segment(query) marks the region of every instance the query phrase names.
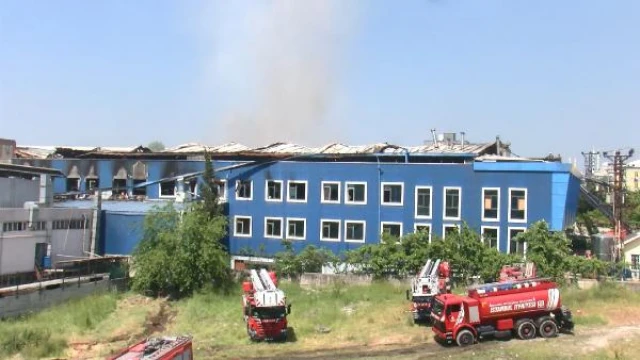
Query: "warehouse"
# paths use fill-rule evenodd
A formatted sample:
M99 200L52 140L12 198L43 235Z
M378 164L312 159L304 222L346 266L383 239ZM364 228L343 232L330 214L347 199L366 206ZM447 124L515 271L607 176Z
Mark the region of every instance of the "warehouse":
M109 209L102 226L112 232L113 236L101 231L101 242L106 253L128 254L141 237L141 220L123 221L129 228L138 227L135 231L117 231L118 225L108 223L109 214L128 214L141 217L155 204L164 201L186 202L197 196L199 176L204 167L203 154L208 151L214 160L218 190L229 216L228 246L231 255L268 258L281 249L283 239L291 240L298 250L310 244L327 248L337 253L379 241L382 232L400 235L420 230L446 238L448 232L457 230L464 222L485 236L487 244L505 252L526 253L526 244L511 242L512 238L535 221L546 219L552 230L560 231L570 227L575 220L579 189L579 175L572 166L552 157L536 159L517 157L511 153L510 145L497 138L494 142L473 144L451 133L433 137L433 141L422 145L405 147L385 143L361 146L333 144L317 148L281 143L259 148L251 148L235 143L214 147L190 144L156 153L142 146L120 149L82 149L67 147L17 147L14 163L53 167L63 172L67 178L54 180L54 190L58 198L74 199L69 203L77 207L80 201L90 205L96 189Z

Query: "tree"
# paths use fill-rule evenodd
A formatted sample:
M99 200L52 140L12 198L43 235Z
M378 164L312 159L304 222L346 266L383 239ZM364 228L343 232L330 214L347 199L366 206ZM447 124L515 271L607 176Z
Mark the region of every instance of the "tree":
M155 152L164 151L166 147L165 146L162 142L158 141L151 141L147 146L149 149Z
M297 255L290 240L284 240L282 243L285 250L275 255L276 271L283 276L294 278L298 278L303 272L313 272L318 273L322 271L322 265L336 262L336 258L334 254L328 250L323 248L318 248L313 245L308 245Z
M570 240L561 232L550 232L547 223L542 220L531 225L527 231L517 235L514 240L527 243L527 260L534 262L541 275L546 277L550 277L559 282L563 282L567 264L567 258L571 255Z
M169 295L177 298L187 296L208 284L213 284L219 289L227 289L230 282L228 266L228 255L220 241L226 234L226 219L220 215L211 219L201 203L195 203L181 215L171 203L150 212L145 218L143 238L133 253L133 260L135 275L133 279L133 290L156 296Z
M201 193L205 212L212 218L223 215L222 208L219 203L219 195L215 183L215 175L210 154L205 150L205 169L202 176L203 182Z

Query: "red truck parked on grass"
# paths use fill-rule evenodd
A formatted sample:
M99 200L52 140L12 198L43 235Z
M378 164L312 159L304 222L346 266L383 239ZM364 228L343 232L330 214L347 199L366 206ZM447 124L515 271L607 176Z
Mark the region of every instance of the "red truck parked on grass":
M479 339L491 336L515 335L524 340L535 338L537 334L545 338L554 337L561 331L571 331L574 326L570 310L561 305L559 289L553 281L546 279L529 279L519 281L485 284L468 288L468 295L443 294L436 296L432 312L433 324L432 329L439 341L454 342L461 346L471 345Z
M185 360L193 360L192 342L192 338L187 336L180 337L164 337L145 339L120 351L115 355L108 358L108 360Z
M274 272L268 272L265 268L258 271L252 269L250 272L250 281L243 282L243 289L244 293L242 298L244 317L247 328L247 333L251 340L257 341L264 340L278 340L283 341L287 339L288 326L287 317L290 312L291 304L287 305L286 297L283 291L277 288L277 279Z

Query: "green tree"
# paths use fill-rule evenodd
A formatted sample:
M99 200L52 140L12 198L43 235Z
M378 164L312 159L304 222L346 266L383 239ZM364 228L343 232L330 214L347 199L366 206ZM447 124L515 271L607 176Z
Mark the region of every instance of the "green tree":
M143 238L133 253L133 263L135 274L133 281L133 290L155 296L169 295L177 298L187 296L206 285L212 284L218 289L228 289L230 282L230 274L228 268L228 254L219 241L226 235L226 219L221 216L210 218L202 203L195 203L181 215L171 203L150 212L145 218Z
M307 246L297 255L290 240L283 240L284 251L277 253L275 257L276 270L281 276L285 276L296 279L304 272L318 273L322 271L322 266L326 264L335 264L337 261L336 256L329 250L322 248L318 248L313 245Z
M201 192L205 212L212 218L223 215L223 211L221 206L219 203L219 194L218 194L215 182L215 174L211 158L209 153L205 151L205 168L202 177L203 182Z
M571 256L570 240L561 232L550 232L547 223L543 221L538 221L530 226L528 230L517 235L514 240L527 243L527 260L534 262L541 276L550 277L559 282L564 282L564 275L567 269L567 257Z
M162 142L158 141L151 141L147 146L149 149L155 152L163 151L165 150L165 146Z

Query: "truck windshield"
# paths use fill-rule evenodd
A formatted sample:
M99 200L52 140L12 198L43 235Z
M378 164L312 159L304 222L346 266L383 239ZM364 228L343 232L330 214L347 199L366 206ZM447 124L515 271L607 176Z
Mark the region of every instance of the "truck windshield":
M441 316L444 308L444 302L443 304L440 300L436 299L434 302L433 308L432 309L432 313L433 313L438 316Z
M284 317L286 313L285 307L268 307L264 308L254 307L253 310L253 316L262 319L275 319Z

